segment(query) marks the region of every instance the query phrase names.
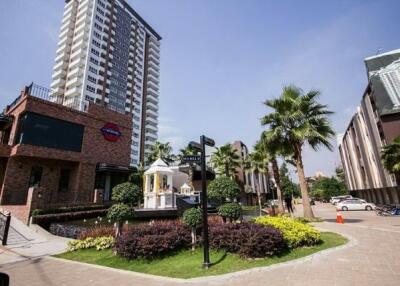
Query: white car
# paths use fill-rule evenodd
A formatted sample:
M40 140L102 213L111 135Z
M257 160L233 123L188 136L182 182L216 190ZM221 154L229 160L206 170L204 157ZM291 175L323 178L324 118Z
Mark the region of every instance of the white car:
M375 209L376 208L375 204L366 202L366 201L361 199L353 198L354 199L350 199L344 200L336 204L337 211L338 210L346 211L357 210L363 210L370 211Z
M332 197L330 201L331 203L331 204L335 205L340 202L346 199L350 199L354 198L350 195L346 195L342 196Z

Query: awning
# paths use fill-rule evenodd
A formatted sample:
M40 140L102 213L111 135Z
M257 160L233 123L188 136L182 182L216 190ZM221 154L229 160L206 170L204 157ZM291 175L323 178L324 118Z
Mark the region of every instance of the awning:
M114 172L125 173L129 173L137 171L138 170L134 167L128 166L123 166L111 164L103 163L98 163L96 167L96 171L99 172Z

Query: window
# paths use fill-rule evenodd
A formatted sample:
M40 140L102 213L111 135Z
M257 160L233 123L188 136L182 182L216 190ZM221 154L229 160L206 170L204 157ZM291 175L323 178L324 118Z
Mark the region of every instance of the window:
M101 47L101 44L97 41L93 39L92 42L92 44L99 48Z
M95 21L94 26L97 30L98 29L101 33L103 31L102 27L97 23Z
M96 11L97 9L97 12L100 12L98 13L104 16L105 14L103 10L101 8L97 7Z
M29 187L39 187L40 185L43 169L42 167L38 166L33 166L31 170L31 173L29 181Z
M101 40L101 36L98 32L94 31L93 32L94 36L100 40Z
M86 88L88 92L89 91L94 93L96 90L95 88L89 85L88 84Z
M74 123L30 112L26 112L21 118L19 123L20 127L16 137L17 139L16 144L25 144L37 146L40 146L62 150L80 152L83 138L84 126L79 124Z
M101 55L100 54L99 51L95 50L97 49L92 48L91 51L91 53L97 56Z
M88 75L88 80L91 82L96 84L96 78L92 77L93 76Z
M67 169L61 169L60 174L59 182L59 186L58 191L63 192L67 192L69 187L69 183L71 170Z
M90 62L97 65L99 64L99 61L92 57L90 57Z
M95 74L97 74L97 69L93 68L94 67L89 66L89 71Z
M98 15L95 16L96 20L97 20L101 23L103 23L104 22L102 18Z

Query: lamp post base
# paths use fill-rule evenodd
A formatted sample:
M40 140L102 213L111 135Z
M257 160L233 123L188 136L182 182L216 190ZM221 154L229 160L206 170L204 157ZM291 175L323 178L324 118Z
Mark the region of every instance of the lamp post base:
M203 268L205 269L209 269L211 265L211 263L209 262L203 262Z

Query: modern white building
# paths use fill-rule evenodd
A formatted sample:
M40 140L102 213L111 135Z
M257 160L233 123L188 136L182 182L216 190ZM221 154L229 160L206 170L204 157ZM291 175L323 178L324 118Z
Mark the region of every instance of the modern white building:
M160 67L160 44L161 38L125 0L67 0L65 5L52 79L51 87L55 95L53 99L64 105L84 111L89 101L104 105L113 110L122 113L132 113L133 127L131 153L131 165L138 165L145 157L150 148L157 140L158 126L159 81Z

